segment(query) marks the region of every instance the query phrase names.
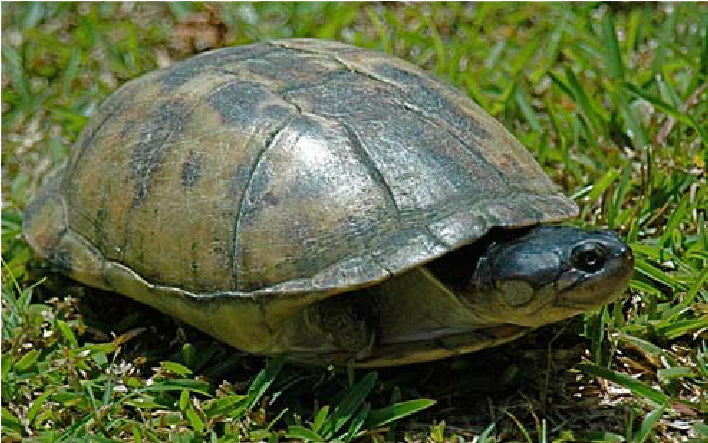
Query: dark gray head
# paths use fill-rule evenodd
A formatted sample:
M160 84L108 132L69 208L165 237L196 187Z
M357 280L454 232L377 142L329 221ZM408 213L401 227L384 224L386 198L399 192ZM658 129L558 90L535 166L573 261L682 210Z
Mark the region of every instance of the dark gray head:
M633 267L632 251L615 233L607 231L588 231L562 226L540 226L532 229L523 236L507 242L498 242L490 245L480 258L464 297L470 308L498 321L526 326L538 326L560 320L615 300L627 287Z

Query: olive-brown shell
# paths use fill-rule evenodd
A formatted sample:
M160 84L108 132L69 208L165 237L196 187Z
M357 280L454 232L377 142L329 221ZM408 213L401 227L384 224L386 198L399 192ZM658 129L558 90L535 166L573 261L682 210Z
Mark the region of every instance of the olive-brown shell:
M560 194L528 152L506 129L460 92L398 58L338 43L298 38L210 51L127 83L104 103L80 137L65 168L25 210L25 236L38 251L88 283L121 291L131 282L119 282L111 264L117 264L149 283L201 296L338 292L375 283L474 241L494 226L522 226L564 219L576 214L576 206Z

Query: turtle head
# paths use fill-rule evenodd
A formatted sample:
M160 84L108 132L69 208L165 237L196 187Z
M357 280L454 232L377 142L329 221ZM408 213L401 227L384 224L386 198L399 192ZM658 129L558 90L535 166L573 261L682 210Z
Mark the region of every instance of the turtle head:
M627 287L633 267L632 250L612 231L588 231L562 226L537 226L519 238L506 242L500 242L490 245L480 258L464 297L473 310L497 321L531 327L535 327L554 322L600 306L618 298Z

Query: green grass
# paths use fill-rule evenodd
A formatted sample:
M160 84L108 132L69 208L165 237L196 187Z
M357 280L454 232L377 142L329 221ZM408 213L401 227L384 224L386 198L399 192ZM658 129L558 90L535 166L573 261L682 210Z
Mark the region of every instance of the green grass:
M224 4L2 3L2 441L282 441L289 440L460 441L621 441L708 440L708 344L708 251L706 167L708 156L708 6L696 3L648 4L420 4L302 3ZM636 270L626 300L562 324L548 327L508 345L452 360L376 372L300 367L243 354L123 297L86 288L50 272L33 255L21 237L21 210L49 170L62 161L95 108L119 85L143 73L208 48L290 36L329 38L390 52L425 68L461 89L502 122L533 152L546 171L582 207L577 226L619 230L636 252Z

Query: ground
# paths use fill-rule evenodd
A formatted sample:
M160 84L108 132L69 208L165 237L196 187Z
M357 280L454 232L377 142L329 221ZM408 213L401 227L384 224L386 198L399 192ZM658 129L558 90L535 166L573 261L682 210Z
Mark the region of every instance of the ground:
M520 4L468 3L415 4L341 3L2 3L2 441L285 441L289 440L458 441L704 441L708 438L706 385L708 381L708 270L706 162L708 158L708 7L702 3ZM551 177L582 209L575 226L617 230L631 244L636 256L636 273L622 302L541 330L513 343L459 358L374 372L297 366L273 359L245 355L159 313L120 296L81 286L54 272L38 259L21 237L21 211L48 172L61 163L96 107L120 85L146 72L212 48L286 37L328 38L392 53L432 72L470 96L521 140Z

